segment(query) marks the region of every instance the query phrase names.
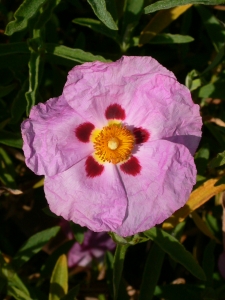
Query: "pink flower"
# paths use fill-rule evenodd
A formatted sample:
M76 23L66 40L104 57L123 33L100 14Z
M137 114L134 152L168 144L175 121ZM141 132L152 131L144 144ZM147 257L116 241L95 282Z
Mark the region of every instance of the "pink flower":
M93 259L102 260L106 251L110 251L114 250L116 245L113 241L109 235L104 232L97 233L89 230L88 231L84 233L84 240L82 244L80 244L76 242L72 247L68 253L68 266L71 267L80 266L85 267L89 265Z
M122 236L128 236L146 230L163 221L185 204L195 183L196 171L193 155L200 141L202 121L199 112L199 106L193 103L189 90L184 86L178 83L175 76L151 57L123 57L118 61L111 63L93 62L74 67L69 73L62 96L48 100L45 104L39 104L31 109L30 118L22 123L23 147L27 166L37 174L46 176L44 186L45 192L50 208L54 213L97 232L112 231Z

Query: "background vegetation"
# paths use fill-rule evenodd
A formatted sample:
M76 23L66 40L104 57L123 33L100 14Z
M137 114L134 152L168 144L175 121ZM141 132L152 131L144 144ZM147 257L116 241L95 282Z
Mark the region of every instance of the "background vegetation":
M0 299L48 299L52 300L63 299L108 299L138 299L142 300L159 299L178 300L225 299L225 257L225 214L223 214L225 203L224 193L225 187L225 47L225 1L215 0L80 0L0 0L0 196ZM24 160L20 127L21 122L27 117L32 106L55 96L61 95L68 71L75 65L89 61L115 61L123 55L152 56L169 69L174 72L180 82L186 85L192 93L193 100L200 105L204 124L203 129L203 136L195 158L198 171L197 183L186 206L181 209L162 224L161 228L154 228L126 240L112 234L112 237L118 244L115 254L106 251L104 261L99 274L99 264L94 260L89 268L68 271L66 254L75 240L66 240L59 225L59 218L50 213L43 191L43 178L37 176L27 169ZM81 243L85 234L82 228L72 225L75 239Z

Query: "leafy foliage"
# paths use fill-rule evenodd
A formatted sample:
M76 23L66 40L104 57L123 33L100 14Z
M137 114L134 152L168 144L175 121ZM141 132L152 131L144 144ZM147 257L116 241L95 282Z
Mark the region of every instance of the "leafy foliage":
M0 6L0 198L0 299L82 299L89 296L98 299L130 300L132 292L137 299L167 299L175 300L224 299L225 286L221 270L225 268L223 259L224 249L224 208L225 172L225 97L224 89L225 77L225 0L100 0L26 0L16 1L2 0ZM28 117L31 109L34 105L61 94L69 70L76 65L97 60L110 63L123 55L152 56L169 69L174 72L178 79L190 89L194 102L200 105L203 122L203 136L195 157L198 174L195 187L186 205L176 212L162 224L145 232L124 238L112 233L110 235L117 245L115 253L106 252L104 261L94 261L88 266L72 266L69 270L66 255L76 241L84 246L86 229L72 223L68 227L73 230L69 239L60 227L60 219L49 212L43 190L43 179L30 172L25 166L20 128L21 122Z

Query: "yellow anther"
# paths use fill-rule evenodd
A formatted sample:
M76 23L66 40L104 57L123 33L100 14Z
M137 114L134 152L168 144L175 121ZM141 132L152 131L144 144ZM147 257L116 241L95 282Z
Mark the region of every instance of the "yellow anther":
M124 126L120 124L116 123L109 123L109 125L104 127L100 130L98 129L94 131L92 135L92 139L95 151L95 158L100 162L110 162L114 164L125 161L130 157L133 148L135 143L135 138L132 132Z

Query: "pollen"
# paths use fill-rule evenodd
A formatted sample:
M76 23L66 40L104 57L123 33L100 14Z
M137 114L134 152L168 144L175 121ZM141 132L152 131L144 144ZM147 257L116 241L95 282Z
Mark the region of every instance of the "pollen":
M112 124L109 123L109 125L104 127L100 131L98 130L96 135L94 132L93 138L93 143L95 152L95 156L98 161L103 162L110 162L115 164L126 161L130 156L135 143L135 138L132 132L120 123L116 123Z

